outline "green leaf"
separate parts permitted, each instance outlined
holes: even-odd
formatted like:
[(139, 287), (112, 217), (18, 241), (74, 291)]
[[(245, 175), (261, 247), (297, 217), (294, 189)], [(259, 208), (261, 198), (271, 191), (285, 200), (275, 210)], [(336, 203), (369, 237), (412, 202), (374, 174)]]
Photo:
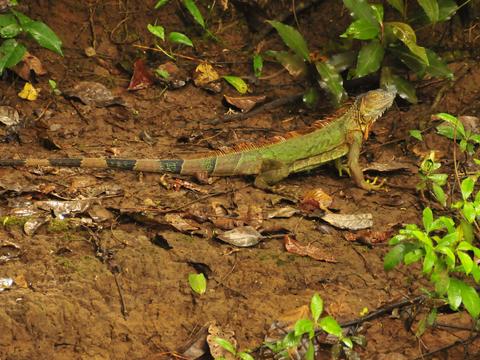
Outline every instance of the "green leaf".
[(367, 22), (374, 26), (375, 26), (379, 29), (380, 27), (376, 17), (375, 12), (367, 1), (363, 0), (343, 0), (344, 5), (349, 9), (353, 17), (357, 19), (362, 19)]
[(352, 38), (362, 40), (368, 40), (373, 39), (377, 37), (379, 33), (379, 27), (375, 26), (368, 22), (362, 19), (360, 19), (351, 23), (350, 25), (344, 33), (339, 36), (345, 38), (351, 37)]
[(205, 22), (203, 17), (199, 9), (195, 3), (194, 0), (183, 0), (183, 3), (185, 7), (190, 13), (196, 22), (204, 29), (205, 29)]
[(419, 57), (427, 66), (429, 63), (425, 48), (417, 45), (416, 42), (416, 35), (414, 31), (411, 26), (405, 23), (401, 22), (386, 22), (385, 25), (387, 27), (392, 31), (393, 35), (406, 45), (412, 53)]
[(320, 296), (319, 294), (315, 293), (312, 297), (310, 305), (310, 308), (313, 319), (315, 323), (317, 323), (323, 311), (323, 300)]
[(442, 187), (437, 183), (432, 183), (432, 189), (434, 196), (437, 200), (442, 206), (446, 206), (446, 203), (447, 197)]
[(420, 260), (424, 255), (424, 251), (421, 249), (417, 249), (406, 253), (406, 255), (404, 257), (404, 263), (407, 265), (409, 265)]
[(8, 39), (3, 42), (0, 46), (0, 74), (2, 74), (5, 69), (9, 68), (14, 66), (21, 61), (26, 51), (25, 45), (19, 44), (15, 39)]
[(461, 191), (462, 197), (464, 201), (468, 199), (472, 193), (475, 185), (475, 179), (471, 176), (470, 176), (466, 178), (461, 182)]
[(309, 51), (307, 44), (303, 36), (293, 27), (274, 20), (266, 21), (275, 28), (285, 44), (296, 54), (301, 57), (306, 61), (310, 62), (310, 58)]
[(473, 318), (478, 318), (480, 314), (480, 298), (477, 292), (473, 287), (466, 284), (462, 282), (461, 290), (462, 300), (465, 307), (469, 313)]
[(299, 319), (295, 324), (294, 329), (294, 333), (296, 337), (298, 337), (304, 334), (309, 334), (309, 338), (313, 338), (315, 329), (314, 324), (310, 319)]
[(22, 29), (18, 23), (16, 17), (11, 14), (6, 14), (4, 15), (0, 15), (0, 37), (3, 38), (13, 38), (17, 36), (22, 30)]
[(13, 25), (18, 25), (18, 23), (16, 17), (12, 14), (1, 14), (0, 17), (0, 28), (7, 27)]
[(255, 54), (253, 57), (253, 68), (255, 77), (259, 78), (261, 76), (263, 68), (263, 57), (259, 54)]
[(295, 336), (295, 332), (291, 331), (282, 339), (282, 343), (283, 349), (287, 349), (290, 348), (295, 347), (300, 343), (301, 337), (302, 336)]
[(231, 353), (235, 355), (236, 354), (236, 350), (232, 343), (225, 339), (219, 337), (216, 337), (215, 336), (214, 341), (224, 349)]
[(438, 21), (439, 19), (439, 6), (437, 2), (437, 0), (417, 0), (419, 4), (422, 8), (428, 17), (430, 21), (430, 22), (434, 23)]
[(384, 55), (384, 49), (382, 45), (378, 40), (372, 40), (367, 44), (362, 46), (359, 52), (355, 73), (355, 77), (362, 77), (375, 72), (380, 68)]
[(457, 255), (463, 267), (466, 274), (469, 275), (471, 272), (475, 264), (471, 257), (468, 254), (461, 251), (457, 251)]
[(453, 277), (450, 281), (447, 294), (448, 294), (448, 302), (451, 308), (456, 311), (459, 307), (460, 306), (462, 301), (461, 290), (461, 285), (460, 281), (454, 278)]
[(348, 348), (352, 349), (353, 348), (353, 344), (352, 340), (348, 337), (344, 337), (343, 339), (342, 337), (342, 341)]
[(375, 17), (379, 24), (380, 24), (383, 22), (384, 14), (384, 9), (382, 4), (372, 4), (370, 5), (374, 12)]
[(227, 75), (222, 77), (239, 92), (239, 93), (244, 94), (248, 91), (248, 87), (244, 80), (237, 76)]
[(308, 87), (310, 88), (306, 89), (303, 95), (302, 100), (307, 106), (308, 108), (313, 109), (316, 105), (317, 104), (320, 97), (320, 95), (317, 87)]
[(312, 341), (310, 338), (307, 350), (305, 354), (305, 359), (308, 360), (315, 360), (315, 349)]
[(273, 57), (277, 61), (288, 71), (290, 75), (297, 78), (306, 76), (308, 73), (308, 69), (307, 65), (301, 56), (291, 52), (287, 51), (278, 51), (270, 50), (265, 52), (265, 55)]
[(402, 77), (397, 75), (393, 74), (390, 68), (386, 66), (383, 66), (381, 74), (381, 83), (382, 87), (392, 86), (396, 88), (399, 96), (414, 104), (418, 102), (414, 86), (408, 81)]
[(407, 247), (403, 244), (398, 244), (388, 252), (384, 258), (384, 269), (387, 271), (392, 269), (396, 266), (402, 261), (405, 254), (406, 248)]
[(435, 290), (439, 295), (443, 295), (447, 293), (451, 279), (450, 278), (447, 271), (438, 271), (433, 273), (431, 279), (434, 283), (435, 286)]
[(147, 24), (147, 28), (149, 32), (158, 37), (162, 40), (165, 40), (165, 31), (163, 26), (157, 25)]
[(454, 116), (447, 113), (438, 113), (434, 115), (436, 116), (435, 117), (453, 125), (457, 130), (457, 132), (463, 137), (461, 138), (465, 138), (466, 133), (463, 125), (458, 119), (458, 118)]
[(437, 260), (437, 257), (434, 251), (432, 250), (427, 250), (425, 255), (423, 263), (422, 272), (425, 274), (429, 274), (432, 270)]
[(46, 25), (45, 23), (37, 21), (31, 21), (27, 23), (22, 24), (23, 30), (33, 37), (41, 46), (63, 56), (62, 47), (62, 43), (53, 30)]
[(449, 69), (447, 65), (435, 52), (431, 50), (426, 48), (426, 53), (428, 58), (429, 64), (426, 69), (429, 74), (435, 77), (445, 78), (446, 79), (453, 80), (454, 76), (453, 72)]
[(405, 17), (405, 8), (404, 1), (402, 0), (387, 0), (388, 3), (394, 8), (398, 11)]
[(409, 133), (410, 136), (420, 141), (424, 141), (423, 140), (422, 132), (419, 130), (410, 130)]
[(248, 353), (244, 352), (239, 352), (238, 354), (237, 352), (237, 357), (238, 357), (242, 360), (255, 360), (253, 356)]
[(347, 97), (346, 91), (343, 86), (343, 80), (340, 75), (336, 72), (334, 67), (327, 62), (315, 62), (316, 69), (320, 76), (319, 85), (326, 90), (332, 95), (334, 104), (337, 106), (341, 104)]
[(428, 207), (426, 207), (423, 211), (422, 215), (423, 225), (427, 233), (431, 232), (430, 231), (430, 228), (433, 222), (433, 214), (432, 210)]
[(203, 273), (198, 274), (190, 273), (188, 276), (188, 280), (189, 284), (193, 291), (201, 295), (205, 293), (207, 284), (206, 279)]
[(155, 5), (154, 8), (154, 9), (158, 9), (163, 6), (169, 2), (169, 0), (158, 0)]
[(468, 223), (473, 224), (476, 218), (476, 211), (474, 206), (473, 203), (469, 202), (466, 202), (463, 207), (462, 209), (462, 213)]
[(333, 66), (336, 72), (339, 73), (353, 66), (354, 65), (357, 58), (357, 52), (355, 51), (347, 51), (345, 52), (339, 53), (334, 55), (329, 58), (328, 63)]
[(473, 249), (475, 247), (469, 243), (465, 241), (463, 241), (459, 243), (456, 249), (458, 251), (469, 251)]
[(441, 245), (438, 245), (435, 249), (436, 251), (441, 253), (445, 255), (446, 256), (445, 261), (446, 261), (449, 268), (452, 269), (454, 268), (456, 260), (453, 252), (449, 247)]
[(168, 39), (170, 42), (184, 45), (188, 46), (193, 47), (193, 43), (189, 37), (182, 33), (176, 32), (172, 32), (168, 34)]
[(439, 19), (440, 21), (444, 21), (448, 20), (455, 14), (459, 7), (458, 7), (457, 3), (453, 0), (436, 0), (438, 1), (439, 9)]
[(342, 338), (342, 330), (340, 326), (336, 320), (331, 316), (327, 316), (319, 320), (319, 325), (321, 329), (328, 333), (338, 337), (338, 338)]
[(10, 9), (10, 12), (14, 14), (17, 19), (22, 27), (33, 21), (33, 19), (22, 13), (13, 9)]

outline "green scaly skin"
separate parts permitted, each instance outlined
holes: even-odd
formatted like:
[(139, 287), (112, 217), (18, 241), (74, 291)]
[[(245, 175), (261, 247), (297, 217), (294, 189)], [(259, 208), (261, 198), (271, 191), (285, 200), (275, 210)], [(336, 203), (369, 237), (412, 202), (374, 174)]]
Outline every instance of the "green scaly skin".
[(363, 140), (367, 138), (369, 130), (375, 121), (392, 105), (396, 92), (391, 90), (376, 89), (363, 94), (357, 97), (349, 109), (339, 117), (327, 120), (320, 128), (299, 136), (283, 138), (271, 143), (258, 146), (243, 146), (241, 150), (193, 159), (128, 159), (106, 158), (71, 158), (49, 159), (27, 159), (23, 160), (7, 159), (0, 160), (0, 166), (59, 166), (89, 168), (111, 168), (150, 172), (168, 172), (187, 175), (207, 174), (211, 176), (224, 176), (257, 175), (255, 182), (256, 186), (263, 188), (273, 185), (291, 174), (309, 170), (347, 155), (347, 162), (350, 173), (358, 187), (367, 190), (377, 189), (380, 185), (370, 183), (365, 180), (359, 164), (359, 157)]

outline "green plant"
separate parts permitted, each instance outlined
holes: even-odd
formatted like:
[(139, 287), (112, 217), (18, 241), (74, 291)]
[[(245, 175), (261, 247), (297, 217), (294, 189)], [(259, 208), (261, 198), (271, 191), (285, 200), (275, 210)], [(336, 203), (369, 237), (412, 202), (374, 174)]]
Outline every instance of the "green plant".
[[(229, 341), (225, 339), (219, 337), (215, 337), (214, 341), (227, 351), (232, 354), (235, 358), (235, 359), (248, 360), (254, 360), (253, 356), (246, 350), (242, 351), (237, 351), (237, 350), (233, 344)], [(225, 357), (218, 357), (214, 359), (217, 360), (225, 360)]]
[[(456, 222), (451, 217), (441, 216), (435, 219), (432, 210), (428, 207), (423, 210), (423, 226), (419, 227), (415, 224), (408, 224), (388, 242), (393, 247), (385, 257), (384, 266), (386, 270), (390, 270), (403, 261), (406, 265), (410, 265), (421, 260), (423, 274), (428, 276), (434, 287), (433, 297), (445, 300), (453, 310), (457, 310), (462, 303), (472, 317), (477, 319), (480, 314), (480, 298), (474, 286), (461, 279), (460, 275), (470, 277), (477, 285), (480, 281), (480, 269), (473, 257), (480, 258), (480, 249), (473, 244), (469, 225), (474, 217), (468, 210), (468, 220)], [(478, 192), (473, 206), (480, 206), (480, 198)]]
[[(264, 55), (272, 57), (286, 68), (294, 76), (305, 76), (316, 79), (321, 87), (327, 90), (332, 96), (335, 104), (339, 105), (346, 97), (346, 93), (343, 87), (343, 80), (340, 73), (349, 68), (348, 77), (359, 78), (380, 71), (380, 85), (385, 86), (395, 86), (400, 96), (413, 103), (417, 102), (414, 86), (402, 76), (395, 73), (404, 71), (400, 66), (393, 67), (387, 64), (394, 63), (398, 59), (421, 79), (427, 74), (434, 77), (453, 79), (453, 74), (439, 56), (433, 51), (417, 44), (415, 31), (409, 23), (402, 21), (384, 21), (384, 9), (382, 4), (371, 4), (364, 0), (343, 0), (344, 5), (348, 8), (354, 19), (341, 37), (349, 40), (348, 46), (353, 50), (356, 40), (361, 42), (359, 51), (351, 50), (335, 54), (327, 58), (312, 55), (304, 38), (297, 30), (290, 26), (276, 21), (268, 21), (277, 31), (285, 44), (289, 47), (291, 51), (266, 51)], [(417, 17), (416, 22), (431, 24), (448, 20), (459, 8), (453, 0), (418, 0), (419, 5), (423, 9), (425, 16)], [(403, 0), (388, 0), (389, 5), (401, 13), (403, 18), (407, 17), (405, 4)], [(259, 68), (255, 64), (258, 60), (258, 53), (254, 59), (254, 70)], [(304, 100), (309, 101), (307, 96)]]
[(447, 197), (444, 190), (443, 191), (443, 187), (447, 182), (448, 178), (448, 174), (438, 172), (439, 168), (442, 167), (440, 163), (435, 161), (435, 152), (431, 151), (424, 159), (421, 163), (419, 169), (419, 176), (420, 180), (417, 185), (417, 189), (423, 194), (427, 189), (431, 190), (434, 196), (437, 200), (442, 206), (446, 206)]
[(465, 129), (464, 125), (460, 122), (458, 118), (449, 114), (443, 113), (439, 113), (434, 116), (434, 119), (440, 119), (446, 122), (436, 127), (438, 134), (439, 134), (455, 141), (459, 141), (459, 147), (461, 151), (466, 151), (468, 155), (473, 155), (475, 151), (475, 146), (480, 144), (480, 134), (477, 134), (470, 130)]
[(16, 40), (22, 34), (27, 34), (33, 38), (43, 47), (63, 56), (62, 49), (62, 42), (50, 27), (40, 21), (35, 21), (24, 14), (11, 8), (8, 13), (0, 15), (0, 38), (4, 39), (0, 46), (0, 75), (7, 68), (11, 68), (21, 61), (27, 49), (25, 46)]
[[(182, 4), (191, 16), (194, 21), (200, 26), (207, 36), (217, 41), (217, 39), (213, 33), (211, 33), (206, 24), (206, 22), (200, 10), (196, 4), (194, 0), (182, 0)], [(187, 44), (192, 42), (185, 34), (173, 32), (169, 36), (169, 40), (173, 42), (182, 43), (186, 41), (185, 45), (194, 46)], [(167, 4), (170, 0), (160, 0), (155, 4), (154, 8), (157, 9)]]
[[(343, 0), (344, 4), (350, 11), (354, 20), (340, 37), (361, 41), (361, 46), (357, 56), (355, 68), (350, 70), (350, 76), (359, 78), (381, 70), (381, 77), (380, 81), (382, 85), (394, 85), (401, 96), (414, 103), (417, 101), (414, 88), (404, 77), (396, 74), (394, 68), (386, 65), (396, 59), (400, 60), (408, 69), (413, 71), (420, 79), (427, 74), (435, 77), (453, 79), (453, 74), (439, 56), (433, 51), (417, 44), (416, 33), (410, 24), (404, 21), (384, 21), (384, 10), (382, 4), (370, 4), (366, 1), (352, 0)], [(422, 9), (424, 13), (409, 21), (410, 23), (427, 24), (433, 24), (450, 19), (459, 8), (454, 0), (417, 0), (418, 4)], [(403, 18), (407, 18), (406, 7), (403, 0), (388, 0), (389, 5), (399, 11)]]
[[(480, 283), (480, 268), (478, 262), (480, 255), (480, 249), (477, 245), (476, 236), (480, 231), (480, 225), (476, 219), (480, 219), (480, 191), (475, 191), (480, 172), (464, 177), (461, 181), (455, 164), (455, 177), (458, 183), (459, 194), (452, 194), (457, 200), (451, 199), (449, 209), (446, 208), (447, 197), (443, 189), (447, 182), (449, 175), (445, 173), (439, 173), (440, 164), (434, 160), (434, 152), (431, 152), (422, 162), (420, 166), (420, 182), (417, 188), (422, 191), (430, 187), (436, 199), (446, 210), (450, 210), (449, 215), (435, 216), (431, 208), (427, 207), (423, 210), (422, 219), (422, 227), (415, 224), (407, 224), (388, 242), (393, 247), (384, 258), (384, 266), (387, 271), (403, 262), (406, 266), (418, 262), (422, 262), (422, 273), (429, 278), (434, 287), (434, 291), (428, 294), (433, 298), (442, 300), (454, 310), (458, 310), (461, 304), (476, 321), (480, 315), (480, 297), (475, 287)], [(473, 154), (475, 145), (479, 143), (479, 135), (465, 129), (463, 124), (454, 116), (442, 113), (434, 116), (434, 119), (440, 119), (446, 122), (437, 127), (438, 133), (451, 139), (459, 141), (459, 149), (467, 156)], [(425, 326), (434, 323), (437, 309), (433, 308), (427, 316), (420, 322), (419, 333), (423, 332)]]
[(313, 340), (317, 331), (322, 330), (329, 334), (336, 336), (340, 340), (338, 345), (343, 344), (343, 348), (342, 350), (350, 352), (353, 347), (353, 343), (352, 338), (343, 336), (342, 329), (338, 323), (333, 317), (328, 315), (324, 317), (320, 318), (324, 310), (322, 298), (317, 294), (313, 294), (310, 304), (311, 319), (301, 319), (296, 322), (293, 331), (288, 333), (283, 339), (278, 341), (275, 343), (265, 343), (266, 346), (275, 353), (278, 353), (282, 356), (288, 357), (288, 351), (289, 349), (298, 347), (305, 336), (308, 338), (308, 348), (304, 359), (311, 360), (315, 359), (315, 352)]

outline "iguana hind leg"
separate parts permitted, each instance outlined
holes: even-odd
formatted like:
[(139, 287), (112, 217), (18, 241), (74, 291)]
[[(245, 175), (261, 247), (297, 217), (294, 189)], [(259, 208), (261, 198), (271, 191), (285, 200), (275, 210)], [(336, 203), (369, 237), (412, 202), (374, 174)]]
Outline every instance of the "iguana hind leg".
[(289, 167), (284, 163), (280, 161), (271, 159), (264, 159), (262, 163), (260, 172), (255, 179), (254, 185), (258, 188), (263, 189), (270, 189), (271, 186), (279, 182), (288, 176), (290, 172)]

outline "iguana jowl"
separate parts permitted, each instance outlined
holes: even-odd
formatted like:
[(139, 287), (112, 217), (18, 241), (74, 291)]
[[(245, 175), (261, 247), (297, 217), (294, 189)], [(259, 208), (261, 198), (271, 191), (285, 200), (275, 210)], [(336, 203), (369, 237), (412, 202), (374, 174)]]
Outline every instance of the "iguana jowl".
[(130, 159), (108, 158), (69, 158), (47, 159), (0, 159), (0, 166), (57, 166), (92, 168), (114, 168), (150, 172), (168, 172), (187, 175), (206, 174), (216, 176), (257, 175), (255, 182), (257, 186), (264, 187), (274, 184), (290, 174), (312, 169), (318, 166), (346, 155), (348, 159), (347, 163), (355, 183), (361, 188), (370, 190), (379, 186), (365, 181), (358, 161), (363, 140), (368, 137), (369, 130), (375, 121), (392, 105), (396, 91), (377, 89), (365, 93), (357, 97), (351, 106), (344, 112), (328, 119), (318, 122), (313, 130), (300, 134), (277, 137), (272, 141), (264, 144), (242, 144), (228, 152), (218, 151), (204, 157), (189, 159)]

